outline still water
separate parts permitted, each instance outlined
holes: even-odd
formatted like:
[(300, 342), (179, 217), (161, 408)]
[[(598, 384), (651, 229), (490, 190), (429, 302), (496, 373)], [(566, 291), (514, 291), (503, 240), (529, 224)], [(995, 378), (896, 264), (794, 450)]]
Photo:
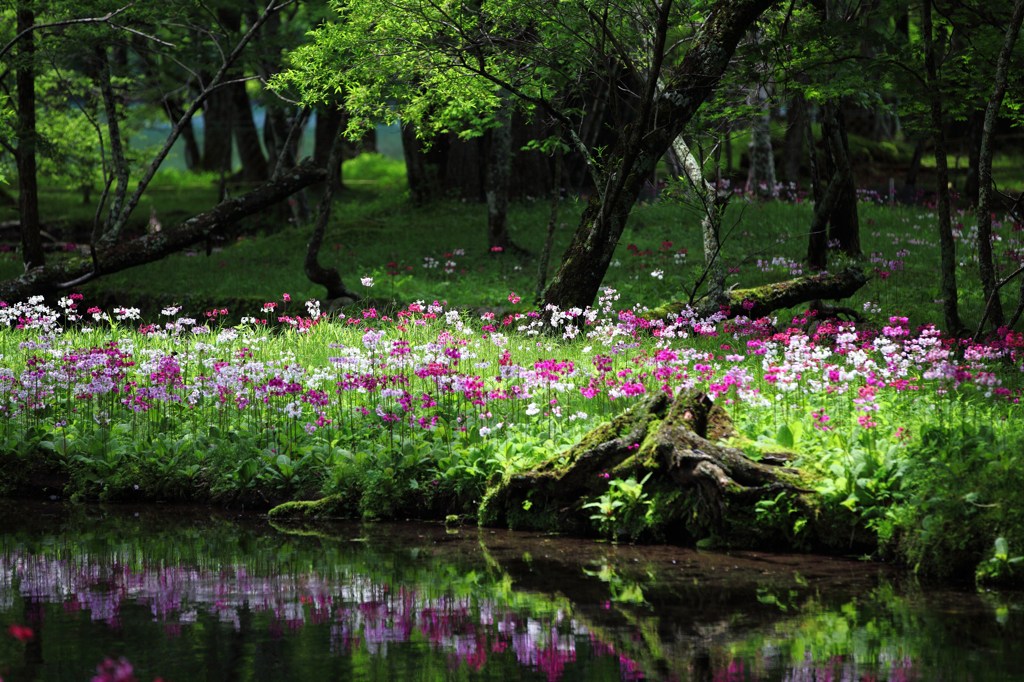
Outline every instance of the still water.
[(0, 679), (89, 681), (106, 659), (133, 667), (130, 679), (193, 682), (201, 680), (701, 680), (729, 682), (749, 680), (1024, 680), (1024, 596), (924, 589), (902, 574), (854, 561), (750, 553), (726, 555), (667, 548), (620, 546), (468, 527), (455, 532), (426, 525), (340, 524), (311, 530), (274, 527), (259, 517), (241, 517), (175, 507), (87, 508), (0, 501)]

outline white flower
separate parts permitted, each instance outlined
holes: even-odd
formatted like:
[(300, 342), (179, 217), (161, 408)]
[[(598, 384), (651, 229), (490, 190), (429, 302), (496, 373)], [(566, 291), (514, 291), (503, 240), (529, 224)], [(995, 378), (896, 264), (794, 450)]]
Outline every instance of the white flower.
[(490, 434), (492, 430), (488, 427), (487, 426), (483, 426), (479, 428), (479, 433), (482, 438), (486, 438)]
[(360, 281), (363, 286), (370, 288), (374, 286), (374, 281), (372, 277), (366, 276), (360, 278)]
[(659, 269), (651, 272), (651, 277), (660, 280), (662, 280), (664, 276), (664, 271)]
[(533, 416), (539, 414), (540, 411), (536, 403), (529, 403), (525, 412), (529, 416)]

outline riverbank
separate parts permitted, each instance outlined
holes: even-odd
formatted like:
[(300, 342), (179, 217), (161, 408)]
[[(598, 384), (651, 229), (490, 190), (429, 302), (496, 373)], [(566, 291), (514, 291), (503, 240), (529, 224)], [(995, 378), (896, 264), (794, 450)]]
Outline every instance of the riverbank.
[[(556, 316), (558, 336), (510, 296), (508, 315), (476, 317), (438, 303), (414, 304), (388, 315), (369, 307), (325, 316), (316, 303), (270, 302), (235, 326), (220, 323), (218, 311), (196, 318), (168, 308), (160, 321), (141, 322), (130, 309), (82, 311), (72, 296), (52, 310), (39, 301), (4, 307), (0, 470), (4, 494), (29, 493), (79, 501), (179, 501), (264, 510), (286, 501), (327, 499), (312, 516), (485, 522), (641, 542), (862, 553), (903, 563), (931, 578), (1015, 583), (1019, 578), (1017, 552), (1024, 544), (1024, 513), (1014, 501), (1024, 483), (1017, 459), (1024, 446), (1018, 424), (1022, 336), (1010, 332), (980, 344), (945, 338), (930, 325), (914, 329), (899, 316), (878, 327), (801, 315), (784, 326), (768, 320), (647, 319), (639, 311), (618, 309), (610, 291), (595, 310)], [(732, 499), (710, 496), (699, 480), (676, 476), (660, 444), (665, 427), (682, 428), (705, 440), (684, 447), (692, 464), (720, 450), (749, 467), (775, 467), (787, 480), (735, 488)], [(488, 503), (517, 480), (540, 474), (545, 484), (520, 496), (503, 496), (500, 515)], [(592, 471), (574, 466), (599, 452), (623, 455)], [(706, 407), (721, 416), (717, 430), (693, 420)], [(559, 502), (552, 491), (567, 489), (571, 470), (576, 499)]]

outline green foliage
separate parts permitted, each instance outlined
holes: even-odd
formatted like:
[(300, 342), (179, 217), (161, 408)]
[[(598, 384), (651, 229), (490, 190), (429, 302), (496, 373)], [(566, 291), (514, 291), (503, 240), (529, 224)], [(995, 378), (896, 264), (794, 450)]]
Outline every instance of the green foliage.
[(780, 492), (775, 497), (758, 501), (755, 505), (755, 517), (764, 530), (773, 534), (780, 533), (789, 547), (805, 547), (803, 530), (807, 527), (808, 519), (795, 501), (792, 493)]
[(976, 580), (981, 584), (1004, 583), (1012, 583), (1019, 578), (1018, 574), (1024, 561), (1024, 556), (1010, 556), (1009, 544), (1005, 538), (1001, 536), (995, 539), (992, 556), (979, 564), (976, 570)]
[[(967, 574), (977, 566), (979, 579), (998, 581), (1018, 576), (1008, 548), (1024, 546), (1024, 513), (1017, 502), (1024, 480), (1017, 454), (1024, 451), (1024, 436), (1001, 422), (988, 420), (981, 410), (976, 419), (951, 425), (925, 427), (914, 457), (907, 464), (910, 495), (906, 505), (895, 511), (893, 518), (900, 557), (924, 574), (941, 578)], [(986, 559), (985, 555), (995, 545), (995, 552)]]
[(618, 541), (621, 536), (629, 540), (635, 540), (650, 526), (654, 513), (653, 501), (644, 490), (644, 486), (653, 474), (649, 473), (638, 482), (634, 476), (624, 480), (619, 478), (609, 480), (608, 490), (594, 501), (584, 504), (582, 508), (595, 510), (590, 517), (600, 533), (614, 541)]

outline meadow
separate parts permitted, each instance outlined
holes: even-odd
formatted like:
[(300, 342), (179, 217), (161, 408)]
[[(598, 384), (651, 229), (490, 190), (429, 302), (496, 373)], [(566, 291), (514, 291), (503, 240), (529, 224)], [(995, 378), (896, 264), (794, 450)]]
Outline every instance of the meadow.
[[(638, 207), (600, 299), (591, 310), (556, 311), (549, 325), (530, 304), (538, 277), (533, 259), (486, 252), (481, 207), (456, 201), (414, 210), (403, 201), (400, 175), (383, 159), (361, 158), (345, 167), (350, 187), (341, 201), (323, 259), (337, 264), (365, 300), (330, 310), (300, 273), (305, 228), (289, 224), (245, 237), (210, 254), (184, 254), (101, 282), (110, 291), (125, 291), (122, 305), (94, 307), (95, 288), (54, 301), (7, 302), (0, 310), (0, 470), (0, 494), (65, 494), (73, 499), (193, 501), (264, 508), (290, 500), (330, 497), (347, 516), (376, 519), (430, 518), (472, 523), (489, 488), (557, 456), (596, 427), (651, 395), (703, 392), (728, 411), (737, 428), (730, 443), (754, 459), (783, 450), (812, 483), (817, 504), (812, 515), (783, 494), (756, 504), (753, 533), (775, 548), (821, 549), (898, 560), (926, 576), (1014, 583), (1021, 580), (1024, 540), (1021, 407), (1024, 334), (1006, 329), (980, 340), (950, 338), (940, 331), (934, 216), (928, 206), (890, 206), (867, 192), (860, 206), (868, 285), (848, 303), (864, 320), (821, 319), (815, 310), (791, 310), (763, 319), (652, 318), (647, 311), (665, 300), (687, 299), (701, 272), (697, 218), (692, 209), (669, 200)], [(736, 197), (726, 218), (724, 258), (730, 285), (751, 286), (799, 275), (811, 208), (803, 201), (757, 203)], [(608, 492), (592, 500), (593, 534), (614, 539), (729, 546), (737, 541), (699, 520), (670, 512), (679, 499), (647, 483), (638, 475), (608, 477)], [(957, 226), (961, 259), (961, 306), (968, 325), (980, 315), (969, 215), (960, 213)], [(546, 200), (517, 205), (511, 219), (514, 239), (530, 250), (538, 248), (547, 219)], [(1009, 272), (1020, 248), (1020, 227), (1005, 219), (996, 226), (1002, 267)], [(581, 207), (567, 200), (559, 211), (563, 244)], [(810, 537), (810, 526), (834, 528), (827, 541)], [(193, 308), (188, 303), (219, 298), (233, 304)], [(160, 308), (140, 312), (132, 295)]]

